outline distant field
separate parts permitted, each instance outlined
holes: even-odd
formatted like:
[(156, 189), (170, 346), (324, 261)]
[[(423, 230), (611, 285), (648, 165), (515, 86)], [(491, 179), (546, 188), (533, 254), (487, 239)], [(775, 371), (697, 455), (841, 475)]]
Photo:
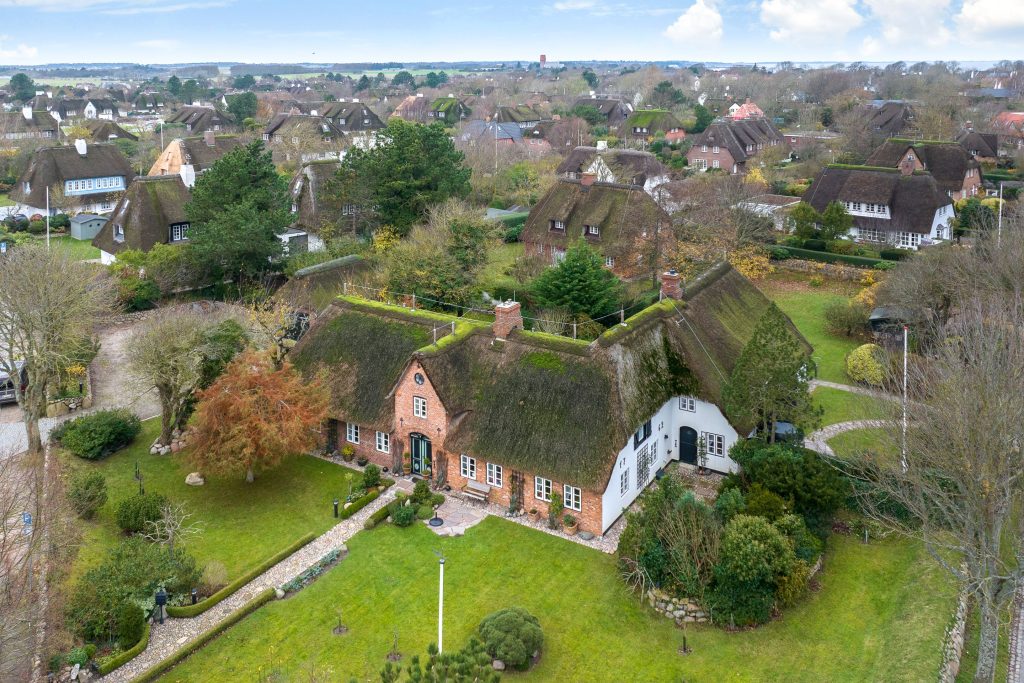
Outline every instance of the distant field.
[[(38, 85), (53, 87), (66, 86), (73, 86), (80, 83), (90, 83), (98, 86), (102, 78), (97, 77), (84, 76), (82, 77), (37, 78), (33, 78), (33, 82)], [(6, 85), (10, 79), (9, 77), (0, 77), (0, 86)]]
[[(380, 70), (350, 71), (339, 71), (331, 73), (341, 74), (352, 77), (358, 77), (364, 74), (370, 76), (374, 76), (378, 73), (383, 73), (387, 76), (392, 77), (400, 71), (407, 71), (414, 76), (423, 76), (432, 71), (435, 72), (444, 71), (449, 75), (463, 75), (475, 72), (459, 69), (382, 69)], [(281, 78), (298, 79), (323, 76), (328, 72), (324, 71), (325, 72), (311, 73), (279, 74)]]

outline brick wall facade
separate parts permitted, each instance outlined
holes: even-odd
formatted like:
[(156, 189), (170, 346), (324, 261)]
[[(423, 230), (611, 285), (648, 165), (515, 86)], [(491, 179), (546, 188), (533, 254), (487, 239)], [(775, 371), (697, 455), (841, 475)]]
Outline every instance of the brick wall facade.
[[(712, 146), (708, 146), (707, 151), (702, 151), (702, 146), (696, 145), (687, 152), (688, 165), (694, 168), (698, 165), (696, 160), (703, 159), (706, 163), (706, 169), (710, 170), (714, 168), (714, 162), (718, 161), (720, 170), (721, 169), (727, 173), (733, 173), (733, 168), (736, 162), (728, 150), (724, 147), (720, 147), (718, 153), (714, 153)], [(743, 166), (741, 165), (736, 171), (743, 171)]]
[[(420, 434), (429, 439), (431, 443), (433, 463), (433, 471), (436, 477), (438, 463), (444, 459), (443, 444), (447, 436), (448, 418), (445, 408), (422, 367), (417, 361), (413, 361), (399, 381), (394, 394), (395, 406), (394, 436), (401, 443), (403, 456), (410, 451), (410, 438), (412, 434)], [(414, 400), (417, 396), (426, 400), (426, 418), (416, 416), (414, 409)], [(422, 376), (423, 384), (417, 384), (416, 375)]]

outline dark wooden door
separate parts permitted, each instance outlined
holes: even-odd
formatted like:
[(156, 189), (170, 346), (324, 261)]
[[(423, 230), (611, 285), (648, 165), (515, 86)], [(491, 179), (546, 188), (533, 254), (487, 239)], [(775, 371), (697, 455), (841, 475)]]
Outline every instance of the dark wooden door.
[(698, 447), (698, 435), (696, 430), (685, 426), (680, 428), (679, 442), (680, 454), (680, 461), (692, 465), (697, 465)]

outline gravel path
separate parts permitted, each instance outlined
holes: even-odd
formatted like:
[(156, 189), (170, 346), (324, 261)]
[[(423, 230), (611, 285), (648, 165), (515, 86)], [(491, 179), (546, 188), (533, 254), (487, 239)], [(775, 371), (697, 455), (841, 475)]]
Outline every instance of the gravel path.
[(815, 379), (808, 383), (810, 392), (819, 387), (830, 388), (857, 394), (864, 395), (886, 400), (897, 400), (898, 397), (879, 391), (860, 386), (839, 383)]
[(118, 683), (128, 681), (172, 654), (183, 645), (210, 629), (268, 587), (277, 587), (296, 577), (333, 549), (343, 549), (346, 542), (362, 529), (365, 521), (372, 513), (394, 500), (396, 488), (393, 486), (376, 500), (348, 519), (340, 523), (304, 547), (247, 584), (225, 600), (195, 618), (167, 619), (163, 625), (153, 623), (149, 645), (142, 653), (120, 668), (97, 680), (106, 683)]
[(843, 432), (868, 428), (883, 428), (891, 424), (885, 420), (856, 420), (833, 424), (816, 431), (807, 436), (804, 441), (804, 446), (825, 456), (834, 457), (834, 453), (828, 444), (828, 440)]
[(1009, 661), (1007, 683), (1024, 683), (1024, 613), (1024, 584), (1019, 584), (1014, 596), (1013, 611), (1009, 636)]

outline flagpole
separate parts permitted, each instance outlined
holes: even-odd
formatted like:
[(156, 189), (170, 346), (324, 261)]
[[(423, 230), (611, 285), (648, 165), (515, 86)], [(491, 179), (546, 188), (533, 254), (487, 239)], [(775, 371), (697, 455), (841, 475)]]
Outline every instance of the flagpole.
[(907, 412), (908, 363), (908, 327), (905, 323), (903, 327), (903, 390), (902, 413), (902, 434), (901, 467), (904, 474), (908, 470), (907, 453), (907, 427), (908, 423)]
[(51, 248), (50, 247), (50, 215), (49, 188), (47, 185), (46, 190), (46, 241), (47, 249)]

